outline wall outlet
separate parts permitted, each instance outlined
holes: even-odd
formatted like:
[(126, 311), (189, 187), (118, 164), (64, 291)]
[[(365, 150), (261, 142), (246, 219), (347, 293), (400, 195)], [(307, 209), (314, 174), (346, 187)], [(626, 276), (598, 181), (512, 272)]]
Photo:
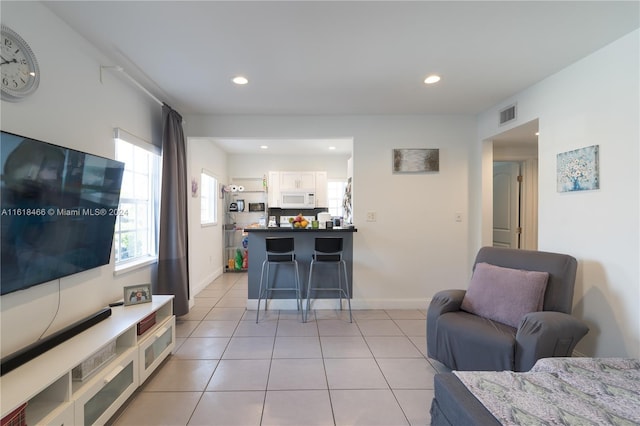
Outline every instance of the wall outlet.
[(368, 211), (366, 217), (366, 221), (369, 222), (376, 222), (377, 220), (377, 213), (374, 211)]

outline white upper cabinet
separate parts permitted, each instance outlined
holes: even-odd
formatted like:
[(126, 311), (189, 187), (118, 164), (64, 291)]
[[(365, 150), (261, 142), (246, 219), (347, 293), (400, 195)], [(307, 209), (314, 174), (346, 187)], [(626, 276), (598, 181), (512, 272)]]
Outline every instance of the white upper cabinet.
[(290, 172), (284, 171), (280, 173), (280, 192), (297, 191), (310, 191), (314, 192), (316, 189), (315, 172)]

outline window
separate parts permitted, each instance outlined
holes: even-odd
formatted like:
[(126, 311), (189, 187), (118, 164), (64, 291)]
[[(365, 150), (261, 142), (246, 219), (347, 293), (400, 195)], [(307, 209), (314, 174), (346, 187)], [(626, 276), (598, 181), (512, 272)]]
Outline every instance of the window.
[(156, 222), (158, 217), (160, 161), (159, 149), (152, 145), (120, 129), (115, 129), (116, 159), (124, 163), (125, 167), (120, 198), (120, 214), (117, 218), (115, 229), (114, 244), (116, 267), (139, 262), (155, 260), (157, 256)]
[(201, 174), (201, 197), (200, 195), (201, 203), (201, 225), (213, 225), (217, 224), (217, 188), (218, 184), (217, 179), (203, 170)]
[(333, 216), (344, 217), (343, 200), (347, 183), (346, 181), (328, 181), (328, 203), (329, 213)]

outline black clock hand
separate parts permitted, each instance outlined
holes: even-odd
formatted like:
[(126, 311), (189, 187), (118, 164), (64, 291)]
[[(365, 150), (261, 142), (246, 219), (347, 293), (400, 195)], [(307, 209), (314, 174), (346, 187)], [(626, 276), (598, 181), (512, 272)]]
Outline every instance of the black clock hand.
[(15, 58), (14, 57), (11, 61), (7, 61), (4, 57), (0, 56), (1, 60), (2, 58), (2, 63), (1, 61), (0, 65), (2, 65), (10, 63), (17, 63), (17, 59)]

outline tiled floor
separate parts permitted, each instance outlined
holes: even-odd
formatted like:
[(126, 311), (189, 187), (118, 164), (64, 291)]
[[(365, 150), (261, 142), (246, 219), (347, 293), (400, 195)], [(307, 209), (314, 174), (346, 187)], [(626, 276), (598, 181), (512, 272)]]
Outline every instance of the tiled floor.
[(433, 393), (433, 379), (436, 369), (425, 356), (425, 310), (353, 310), (354, 322), (349, 324), (347, 311), (316, 310), (305, 324), (297, 311), (268, 311), (256, 325), (254, 311), (246, 311), (247, 274), (224, 274), (196, 297), (195, 306), (188, 315), (178, 318), (176, 331), (177, 339), (175, 352), (139, 390), (120, 414), (112, 419), (113, 425), (239, 425), (243, 426), (326, 425), (426, 425), (430, 423), (429, 408)]

